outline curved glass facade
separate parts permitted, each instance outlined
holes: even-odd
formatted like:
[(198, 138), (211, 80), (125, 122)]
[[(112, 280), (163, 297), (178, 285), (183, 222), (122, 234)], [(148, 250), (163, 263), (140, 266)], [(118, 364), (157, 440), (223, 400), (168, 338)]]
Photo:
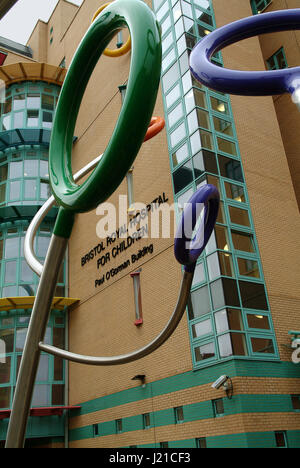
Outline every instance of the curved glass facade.
[[(52, 124), (60, 88), (43, 82), (23, 82), (7, 87), (5, 101), (0, 106), (0, 292), (2, 298), (21, 296), (35, 296), (39, 278), (29, 267), (24, 257), (24, 237), (32, 218), (40, 207), (50, 196), (48, 165), (48, 153)], [(0, 409), (10, 409), (12, 402), (14, 389), (30, 317), (31, 310), (10, 310), (0, 312)], [(42, 353), (31, 407), (58, 405), (64, 404), (64, 386), (65, 372), (63, 360)], [(65, 313), (60, 311), (52, 311), (46, 333), (45, 342), (64, 348), (65, 326)], [(37, 232), (35, 240), (35, 251), (42, 264), (45, 258), (50, 240), (56, 209), (52, 209)], [(65, 296), (65, 263), (60, 273), (55, 296), (60, 297)]]

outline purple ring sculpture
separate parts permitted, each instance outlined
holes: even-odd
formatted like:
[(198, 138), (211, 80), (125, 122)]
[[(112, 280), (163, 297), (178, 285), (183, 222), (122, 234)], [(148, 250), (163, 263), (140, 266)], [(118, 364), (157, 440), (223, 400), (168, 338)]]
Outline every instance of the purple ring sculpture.
[(300, 67), (297, 67), (272, 71), (251, 71), (247, 72), (221, 68), (211, 63), (210, 60), (211, 56), (223, 48), (239, 41), (245, 39), (261, 34), (291, 30), (300, 30), (300, 8), (266, 13), (242, 19), (219, 28), (211, 33), (199, 42), (193, 49), (190, 56), (190, 66), (193, 76), (204, 85), (208, 87), (224, 93), (241, 95), (258, 96), (275, 95), (282, 94), (287, 92), (293, 94), (297, 89), (300, 90)]
[[(215, 224), (218, 213), (220, 197), (217, 188), (211, 184), (207, 184), (196, 191), (185, 206), (184, 211), (175, 236), (174, 250), (175, 256), (178, 262), (185, 266), (184, 270), (187, 272), (193, 272), (198, 258), (204, 249), (210, 237)], [(204, 207), (204, 213), (201, 220), (200, 226), (196, 228), (196, 233), (194, 234), (197, 222), (201, 216)]]

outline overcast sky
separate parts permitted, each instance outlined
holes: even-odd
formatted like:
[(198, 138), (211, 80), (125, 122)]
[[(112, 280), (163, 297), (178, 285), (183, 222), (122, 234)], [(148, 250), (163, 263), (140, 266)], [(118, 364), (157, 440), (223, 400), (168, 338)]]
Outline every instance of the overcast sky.
[[(18, 0), (14, 7), (6, 14), (0, 22), (0, 35), (25, 45), (30, 36), (31, 33), (35, 26), (39, 18), (47, 23), (54, 9), (58, 2), (58, 0)], [(70, 2), (80, 6), (83, 1), (84, 0), (73, 0)]]

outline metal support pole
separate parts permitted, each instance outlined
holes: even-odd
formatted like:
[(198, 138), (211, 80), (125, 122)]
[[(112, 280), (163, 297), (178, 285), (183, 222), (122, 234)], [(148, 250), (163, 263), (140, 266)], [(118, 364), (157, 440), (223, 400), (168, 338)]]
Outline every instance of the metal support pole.
[(43, 340), (45, 334), (57, 282), (58, 275), (63, 261), (68, 241), (68, 239), (52, 235), (36, 297), (32, 312), (22, 357), (17, 381), (11, 414), (8, 429), (6, 443), (6, 448), (22, 448), (24, 445), (27, 424), (36, 376), (39, 363), (40, 355), (39, 342)]

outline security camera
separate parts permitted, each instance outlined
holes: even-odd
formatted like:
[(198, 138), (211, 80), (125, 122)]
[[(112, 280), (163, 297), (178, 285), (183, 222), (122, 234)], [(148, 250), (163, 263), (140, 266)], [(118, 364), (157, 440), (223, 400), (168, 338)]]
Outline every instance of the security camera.
[(212, 388), (217, 389), (217, 390), (221, 388), (221, 386), (225, 386), (224, 385), (228, 379), (228, 376), (224, 375), (220, 376), (211, 386)]

